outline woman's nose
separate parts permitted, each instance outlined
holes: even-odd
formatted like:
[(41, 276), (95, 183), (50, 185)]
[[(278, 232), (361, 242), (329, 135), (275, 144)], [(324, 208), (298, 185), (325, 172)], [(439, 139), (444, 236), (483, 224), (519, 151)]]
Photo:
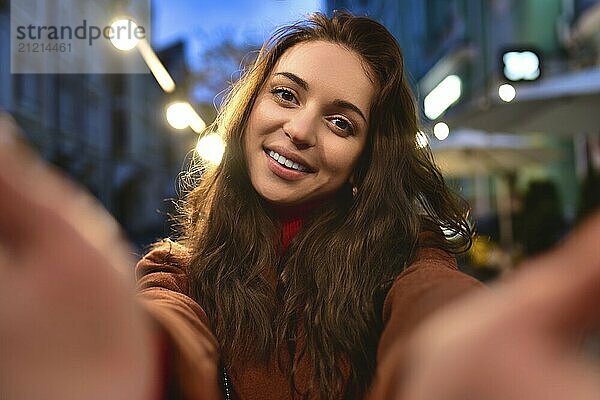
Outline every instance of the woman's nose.
[(308, 109), (296, 109), (292, 116), (283, 124), (283, 131), (298, 148), (305, 148), (314, 146), (316, 142), (316, 135), (317, 133), (319, 116)]

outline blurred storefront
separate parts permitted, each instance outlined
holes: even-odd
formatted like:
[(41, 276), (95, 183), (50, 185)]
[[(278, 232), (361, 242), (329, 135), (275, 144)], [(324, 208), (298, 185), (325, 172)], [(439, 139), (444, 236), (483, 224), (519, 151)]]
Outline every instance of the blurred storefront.
[[(582, 183), (599, 170), (600, 166), (591, 155), (598, 151), (597, 139), (600, 134), (600, 115), (593, 110), (600, 110), (600, 2), (562, 1), (527, 1), (517, 2), (505, 0), (487, 2), (488, 7), (482, 8), (481, 37), (479, 45), (468, 42), (466, 47), (441, 58), (419, 83), (425, 97), (431, 88), (450, 74), (463, 78), (462, 92), (459, 100), (430, 122), (432, 126), (442, 121), (449, 125), (451, 132), (467, 128), (490, 133), (502, 132), (532, 137), (543, 148), (561, 153), (562, 158), (516, 169), (510, 174), (495, 174), (490, 183), (489, 193), (500, 191), (498, 176), (509, 180), (510, 190), (519, 198), (503, 205), (499, 196), (493, 195), (497, 203), (487, 210), (476, 207), (482, 202), (474, 201), (476, 215), (484, 220), (490, 210), (501, 222), (503, 213), (509, 212), (511, 217), (520, 221), (515, 236), (522, 253), (531, 254), (528, 244), (534, 240), (525, 234), (538, 237), (542, 234), (532, 227), (523, 225), (524, 220), (541, 227), (545, 221), (565, 221), (566, 226), (572, 224), (582, 208)], [(505, 56), (508, 52), (519, 55), (527, 53), (538, 56), (538, 71), (532, 74), (532, 80), (518, 79), (511, 81)], [(554, 187), (559, 207), (548, 207), (554, 211), (538, 218), (529, 218), (544, 208), (547, 198), (538, 198), (538, 204), (525, 206), (525, 200), (543, 182)], [(512, 90), (511, 97), (502, 96), (502, 85)], [(473, 184), (473, 175), (463, 178), (463, 185)], [(554, 235), (555, 241), (559, 239), (562, 227)]]
[[(523, 221), (525, 197), (545, 182), (556, 187), (557, 207), (549, 207), (555, 215), (545, 215), (550, 219), (565, 221), (565, 227), (574, 223), (591, 198), (596, 199), (598, 194), (583, 190), (600, 170), (600, 16), (600, 0), (409, 0), (398, 2), (379, 0), (328, 0), (326, 10), (345, 9), (380, 20), (394, 33), (403, 49), (406, 66), (412, 78), (423, 113), (424, 131), (448, 179), (471, 204), (480, 233), (502, 248), (522, 239), (517, 231), (506, 239), (507, 220), (512, 230), (526, 230), (517, 220)], [(482, 148), (474, 138), (489, 135), (488, 142), (507, 134), (525, 137), (534, 150), (511, 150), (510, 156), (501, 146)], [(463, 135), (470, 131), (473, 141), (464, 145), (460, 157), (456, 157), (456, 136)], [(437, 123), (444, 123), (441, 135), (434, 134)], [(508, 68), (507, 63), (517, 60), (516, 70)]]

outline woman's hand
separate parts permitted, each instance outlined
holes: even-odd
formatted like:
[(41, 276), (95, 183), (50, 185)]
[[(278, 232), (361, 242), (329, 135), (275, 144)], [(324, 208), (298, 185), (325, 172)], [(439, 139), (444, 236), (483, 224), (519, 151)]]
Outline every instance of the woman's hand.
[(568, 239), (554, 250), (523, 265), (514, 276), (489, 291), (481, 292), (451, 305), (425, 322), (413, 336), (411, 341), (397, 347), (395, 353), (386, 358), (387, 368), (395, 373), (382, 376), (375, 388), (381, 397), (408, 400), (458, 400), (473, 399), (496, 400), (573, 400), (600, 399), (600, 364), (581, 343), (597, 332), (600, 325), (600, 212), (570, 235)]
[(133, 264), (116, 223), (84, 192), (69, 183), (18, 143), (15, 126), (7, 116), (0, 117), (0, 399), (88, 399), (151, 399), (155, 397), (156, 367), (156, 349), (149, 323), (134, 303)]

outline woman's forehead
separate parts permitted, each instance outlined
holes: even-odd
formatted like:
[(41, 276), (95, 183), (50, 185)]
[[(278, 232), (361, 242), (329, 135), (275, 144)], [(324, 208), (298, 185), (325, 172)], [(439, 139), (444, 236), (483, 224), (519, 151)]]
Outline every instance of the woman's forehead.
[(295, 75), (307, 83), (308, 89), (335, 98), (340, 98), (353, 103), (363, 110), (368, 111), (374, 94), (375, 88), (370, 78), (365, 71), (364, 62), (358, 54), (338, 44), (324, 41), (311, 41), (298, 44), (285, 51), (275, 65), (271, 74), (272, 77), (280, 76), (282, 73)]

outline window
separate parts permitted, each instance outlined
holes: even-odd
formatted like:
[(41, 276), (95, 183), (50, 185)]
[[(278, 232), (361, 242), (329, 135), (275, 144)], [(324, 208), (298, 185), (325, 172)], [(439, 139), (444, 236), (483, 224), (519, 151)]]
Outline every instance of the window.
[(15, 102), (19, 108), (26, 112), (32, 113), (36, 113), (39, 111), (41, 98), (40, 87), (41, 80), (39, 75), (31, 74), (16, 74), (14, 82), (14, 92)]
[(69, 84), (65, 84), (60, 88), (59, 97), (59, 126), (64, 130), (69, 132), (73, 132), (76, 126), (75, 122), (76, 118), (75, 111), (75, 103), (73, 89)]

